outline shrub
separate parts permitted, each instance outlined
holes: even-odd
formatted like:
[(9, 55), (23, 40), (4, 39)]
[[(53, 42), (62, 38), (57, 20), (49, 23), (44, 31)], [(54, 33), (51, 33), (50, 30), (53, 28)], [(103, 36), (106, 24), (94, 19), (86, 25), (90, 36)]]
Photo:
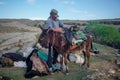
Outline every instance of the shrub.
[(119, 46), (120, 44), (120, 33), (118, 29), (118, 28), (113, 25), (103, 24), (98, 23), (100, 22), (92, 22), (88, 23), (87, 27), (85, 29), (86, 31), (92, 33), (93, 34), (95, 38), (94, 41), (104, 44), (108, 45), (113, 47), (120, 48)]

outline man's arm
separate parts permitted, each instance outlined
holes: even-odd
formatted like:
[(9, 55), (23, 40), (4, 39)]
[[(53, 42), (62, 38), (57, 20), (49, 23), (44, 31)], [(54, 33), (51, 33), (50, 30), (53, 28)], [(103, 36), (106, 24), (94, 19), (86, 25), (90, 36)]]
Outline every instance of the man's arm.
[(65, 28), (65, 26), (59, 19), (59, 25), (61, 28)]

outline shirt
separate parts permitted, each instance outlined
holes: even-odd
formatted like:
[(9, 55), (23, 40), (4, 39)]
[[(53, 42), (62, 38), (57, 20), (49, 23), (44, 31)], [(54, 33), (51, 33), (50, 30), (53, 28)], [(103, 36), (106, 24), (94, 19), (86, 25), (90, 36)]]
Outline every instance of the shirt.
[(63, 28), (64, 26), (64, 24), (58, 19), (54, 20), (49, 17), (45, 24), (45, 27), (46, 29), (50, 27), (52, 29)]

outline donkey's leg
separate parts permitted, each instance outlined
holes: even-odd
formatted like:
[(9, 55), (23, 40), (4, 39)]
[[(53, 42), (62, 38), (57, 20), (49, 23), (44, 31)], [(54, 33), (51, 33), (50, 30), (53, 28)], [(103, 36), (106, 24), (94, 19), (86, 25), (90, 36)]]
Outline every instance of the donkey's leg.
[(66, 68), (66, 74), (67, 76), (69, 72), (67, 59), (67, 53), (68, 52), (64, 53), (64, 61)]
[(82, 65), (83, 67), (86, 63), (86, 52), (84, 51), (82, 51), (84, 56), (84, 61)]
[(60, 56), (60, 66), (61, 64), (60, 68), (61, 72), (63, 69), (63, 65), (64, 61), (63, 60), (63, 56)]
[(90, 34), (87, 39), (86, 51), (87, 53), (87, 67), (91, 66), (90, 65), (90, 52), (92, 40), (92, 36)]
[(87, 67), (91, 66), (90, 65), (90, 52), (91, 51), (87, 50)]

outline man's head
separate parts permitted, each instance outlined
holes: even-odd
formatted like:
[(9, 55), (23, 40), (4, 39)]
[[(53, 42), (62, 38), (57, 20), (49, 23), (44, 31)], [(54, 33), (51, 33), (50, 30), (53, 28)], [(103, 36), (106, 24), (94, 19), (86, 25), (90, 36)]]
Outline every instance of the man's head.
[(56, 9), (52, 9), (50, 13), (50, 15), (54, 20), (54, 18), (57, 19), (55, 18), (60, 17), (58, 15), (58, 11)]

